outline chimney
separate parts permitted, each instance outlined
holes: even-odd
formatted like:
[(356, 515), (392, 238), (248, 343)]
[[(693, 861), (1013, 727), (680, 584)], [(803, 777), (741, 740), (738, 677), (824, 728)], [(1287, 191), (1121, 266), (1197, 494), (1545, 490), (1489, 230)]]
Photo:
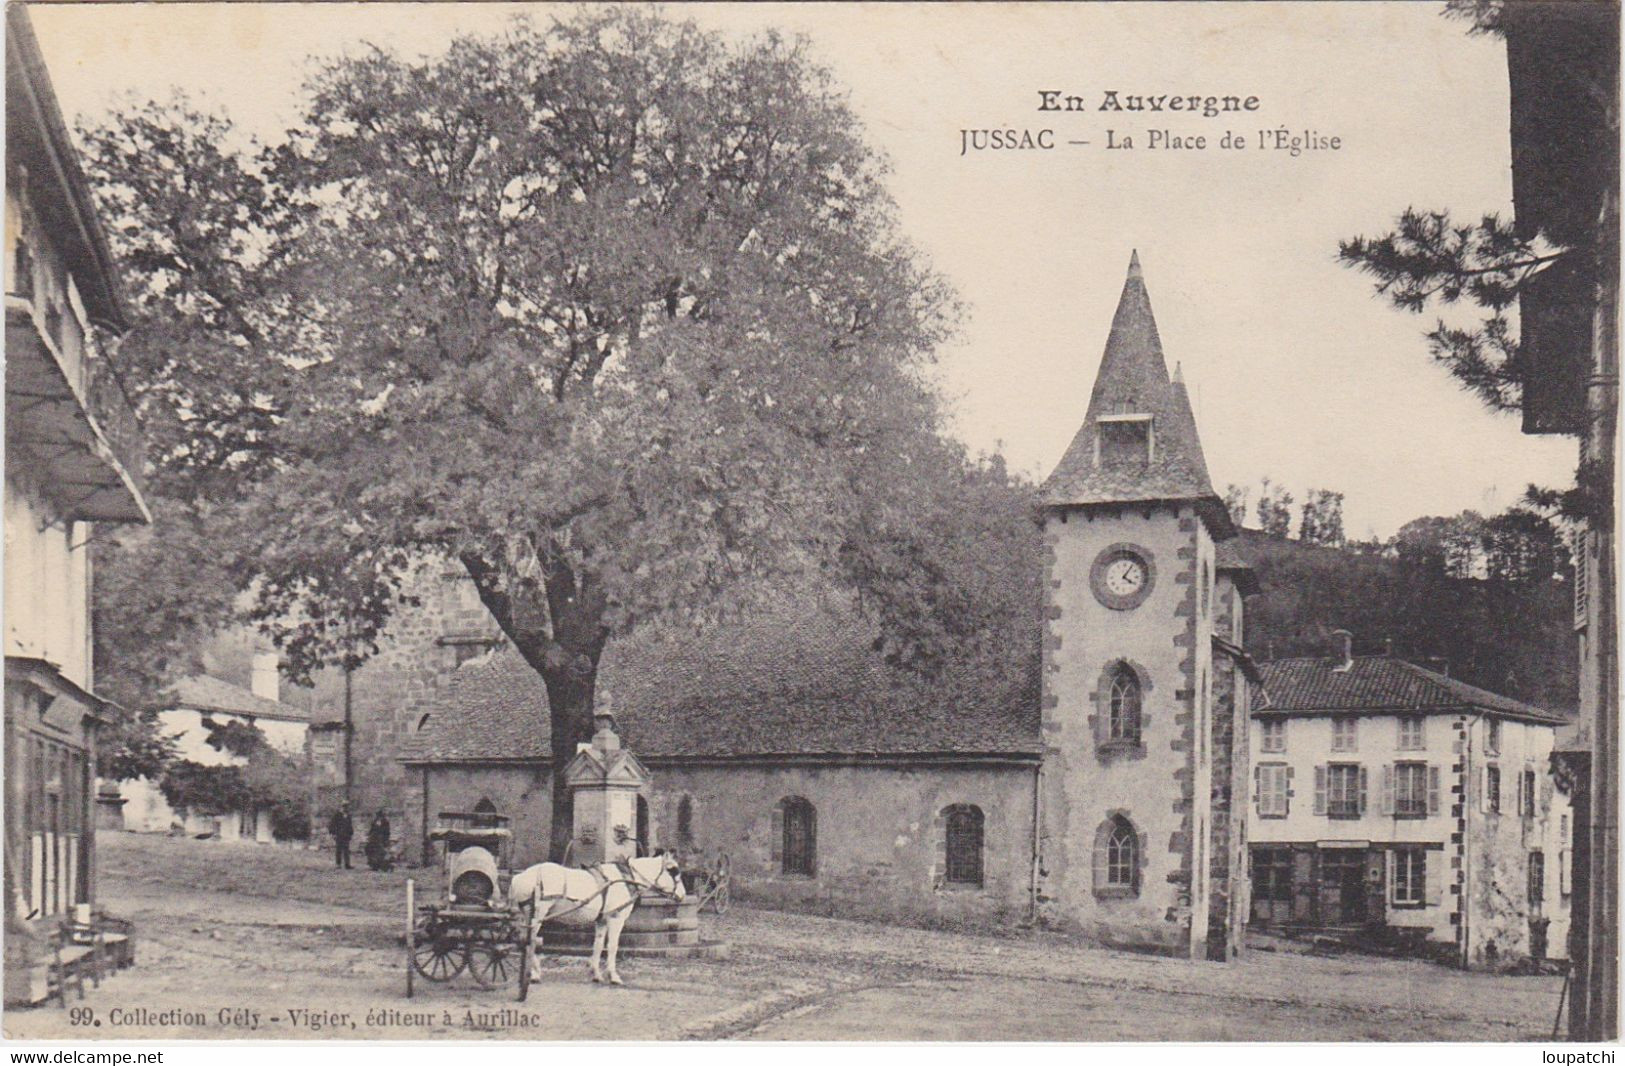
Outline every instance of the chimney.
[(1332, 640), (1333, 662), (1332, 668), (1333, 672), (1348, 672), (1352, 667), (1352, 632), (1338, 628), (1331, 633)]
[(279, 656), (275, 651), (255, 653), (252, 661), (250, 687), (252, 693), (256, 696), (274, 701), (279, 701)]
[(1449, 659), (1445, 657), (1423, 657), (1418, 664), (1446, 677), (1450, 677), (1450, 666)]

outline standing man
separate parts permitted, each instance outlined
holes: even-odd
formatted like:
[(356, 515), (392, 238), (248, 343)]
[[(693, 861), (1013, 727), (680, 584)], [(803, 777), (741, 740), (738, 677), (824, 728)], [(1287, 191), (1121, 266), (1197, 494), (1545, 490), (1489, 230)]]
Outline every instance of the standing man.
[(341, 805), (331, 818), (329, 824), (329, 830), (335, 845), (335, 862), (337, 868), (351, 869), (349, 849), (353, 831), (353, 826), (346, 803)]

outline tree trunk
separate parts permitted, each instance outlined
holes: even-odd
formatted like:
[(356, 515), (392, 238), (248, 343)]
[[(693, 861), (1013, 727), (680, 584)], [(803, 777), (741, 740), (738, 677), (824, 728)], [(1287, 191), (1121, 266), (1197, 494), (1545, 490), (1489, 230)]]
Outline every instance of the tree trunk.
[(592, 734), (593, 698), (596, 672), (583, 678), (568, 668), (564, 670), (542, 670), (541, 674), (548, 693), (551, 722), (551, 772), (552, 820), (548, 854), (552, 861), (562, 862), (573, 834), (573, 808), (569, 791), (565, 788), (564, 771), (576, 753), (578, 744), (589, 741)]
[(591, 741), (597, 668), (609, 633), (602, 623), (605, 603), (590, 576), (580, 578), (564, 563), (549, 564), (541, 587), (507, 588), (500, 580), (498, 571), (481, 557), (466, 553), (461, 559), (474, 580), (482, 601), (527, 663), (539, 673), (547, 690), (552, 768), (552, 821), (548, 857), (561, 862), (572, 835), (573, 818), (569, 794), (564, 786), (564, 770), (575, 755), (579, 744)]

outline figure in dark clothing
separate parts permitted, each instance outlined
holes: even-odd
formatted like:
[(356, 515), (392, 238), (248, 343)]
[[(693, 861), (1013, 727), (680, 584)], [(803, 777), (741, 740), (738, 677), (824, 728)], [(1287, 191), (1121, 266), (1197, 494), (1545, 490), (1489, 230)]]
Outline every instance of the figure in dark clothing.
[(365, 856), (369, 868), (375, 871), (389, 871), (393, 864), (390, 852), (390, 823), (384, 811), (379, 810), (370, 824), (365, 847)]
[(336, 868), (351, 869), (350, 844), (353, 834), (353, 825), (346, 805), (335, 812), (330, 820), (328, 828), (334, 842)]

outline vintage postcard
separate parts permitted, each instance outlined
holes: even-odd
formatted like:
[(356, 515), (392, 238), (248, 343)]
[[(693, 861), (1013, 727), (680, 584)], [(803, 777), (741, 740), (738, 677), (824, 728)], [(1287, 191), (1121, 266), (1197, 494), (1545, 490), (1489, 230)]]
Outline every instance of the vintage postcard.
[(6, 10), (4, 737), (5, 1038), (20, 1041), (1612, 1041), (1618, 1037), (1617, 468), (1620, 11), (1615, 3), (1454, 0), (1436, 3), (733, 4), (11, 3)]

